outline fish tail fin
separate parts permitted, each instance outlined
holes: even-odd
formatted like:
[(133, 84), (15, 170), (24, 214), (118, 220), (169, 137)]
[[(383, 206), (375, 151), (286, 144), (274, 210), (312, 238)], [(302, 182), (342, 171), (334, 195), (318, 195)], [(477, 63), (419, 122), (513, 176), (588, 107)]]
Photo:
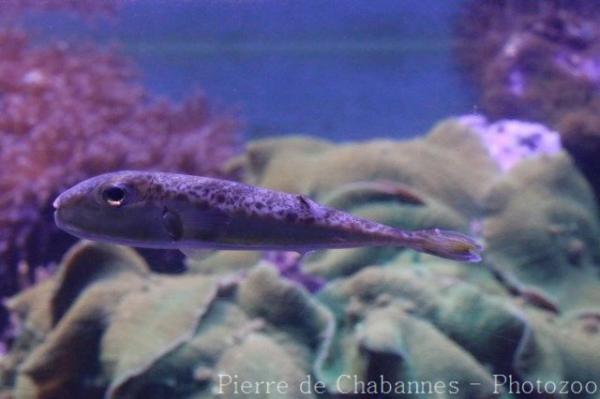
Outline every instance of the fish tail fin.
[(465, 262), (478, 262), (482, 259), (481, 254), (483, 247), (472, 238), (459, 232), (436, 229), (427, 229), (429, 230), (405, 231), (401, 231), (406, 246), (417, 251), (426, 253), (453, 260)]

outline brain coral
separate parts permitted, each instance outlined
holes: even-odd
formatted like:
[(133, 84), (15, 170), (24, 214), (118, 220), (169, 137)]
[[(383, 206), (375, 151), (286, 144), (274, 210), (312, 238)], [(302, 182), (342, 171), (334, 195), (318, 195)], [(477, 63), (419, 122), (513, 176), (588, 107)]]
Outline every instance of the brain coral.
[(484, 227), (488, 260), (514, 277), (521, 283), (539, 289), (547, 297), (558, 304), (562, 310), (581, 312), (590, 309), (595, 309), (600, 301), (600, 224), (598, 220), (598, 210), (592, 191), (565, 153), (554, 156), (527, 161), (516, 167), (493, 186), (486, 199), (487, 209)]
[[(430, 389), (426, 381), (439, 382), (445, 392), (459, 387), (452, 398), (495, 398), (494, 373), (511, 374), (520, 380), (560, 381), (566, 379), (593, 380), (600, 365), (599, 336), (583, 319), (572, 320), (539, 308), (514, 297), (488, 275), (486, 284), (460, 278), (464, 270), (445, 260), (429, 260), (418, 264), (406, 259), (397, 259), (382, 267), (368, 267), (348, 277), (332, 281), (315, 297), (278, 275), (274, 268), (262, 264), (248, 265), (247, 272), (234, 280), (224, 276), (195, 273), (180, 276), (154, 275), (135, 252), (125, 248), (84, 242), (71, 249), (53, 278), (12, 298), (8, 303), (20, 324), (20, 332), (10, 352), (0, 361), (0, 390), (17, 398), (117, 398), (316, 397), (314, 390), (300, 387), (304, 380), (319, 381), (323, 390), (334, 397), (357, 392), (387, 392), (391, 398)], [(231, 379), (253, 383), (263, 381), (285, 382), (287, 389), (283, 395), (272, 388), (268, 395), (264, 385), (243, 394)]]
[[(326, 389), (325, 397), (363, 397), (403, 397), (436, 388), (455, 398), (519, 398), (494, 384), (494, 374), (510, 375), (517, 381), (541, 381), (540, 397), (552, 397), (552, 381), (595, 381), (600, 369), (600, 281), (599, 230), (597, 209), (590, 188), (564, 152), (525, 160), (501, 174), (479, 141), (479, 136), (454, 120), (439, 124), (427, 138), (401, 143), (390, 141), (340, 145), (304, 138), (265, 140), (251, 144), (247, 152), (228, 166), (245, 170), (249, 179), (304, 191), (355, 212), (410, 227), (441, 223), (468, 230), (470, 218), (477, 218), (488, 249), (482, 264), (465, 264), (394, 249), (331, 252), (306, 262), (304, 270), (323, 276), (323, 286), (315, 295), (294, 282), (303, 281), (271, 265), (286, 262), (254, 253), (221, 251), (202, 261), (192, 261), (186, 274), (175, 276), (154, 274), (135, 252), (126, 248), (85, 242), (75, 246), (63, 260), (55, 276), (7, 301), (16, 322), (16, 338), (0, 365), (0, 380), (3, 393), (20, 398), (95, 397), (121, 398), (316, 397), (316, 391), (298, 392), (300, 384), (309, 378)], [(242, 393), (232, 384), (221, 384), (229, 376), (242, 381), (285, 381), (290, 389), (286, 394)], [(456, 157), (467, 149), (474, 151), (470, 157)], [(354, 159), (356, 168), (348, 168), (347, 159)], [(299, 178), (287, 181), (278, 172)], [(476, 179), (486, 177), (486, 186)]]
[(221, 384), (219, 375), (237, 376), (243, 381), (286, 381), (290, 386), (291, 397), (313, 397), (298, 393), (298, 385), (310, 371), (331, 331), (333, 320), (329, 312), (300, 288), (280, 278), (273, 268), (258, 266), (241, 281), (233, 285), (208, 275), (190, 274), (183, 276), (151, 275), (145, 262), (132, 250), (113, 246), (84, 243), (73, 248), (65, 258), (56, 276), (11, 300), (9, 305), (21, 322), (21, 332), (11, 352), (2, 362), (2, 387), (11, 389), (16, 397), (40, 398), (77, 397), (135, 398), (165, 397), (237, 397), (233, 386)]
[(380, 376), (384, 376), (384, 381), (404, 382), (399, 388), (401, 392), (389, 397), (403, 397), (401, 393), (415, 394), (431, 388), (422, 385), (412, 386), (407, 381), (443, 382), (443, 392), (448, 392), (454, 380), (461, 389), (448, 397), (489, 398), (506, 393), (506, 387), (500, 388), (494, 385), (493, 374), (510, 375), (521, 381), (560, 381), (571, 378), (594, 382), (600, 365), (600, 339), (597, 333), (586, 331), (585, 321), (558, 317), (497, 292), (493, 293), (444, 273), (433, 272), (426, 263), (417, 268), (408, 265), (392, 264), (385, 268), (366, 268), (348, 278), (334, 281), (319, 294), (319, 298), (335, 315), (337, 328), (323, 363), (319, 365), (318, 374), (335, 391), (347, 392), (353, 389), (352, 379), (343, 379), (344, 384), (336, 384), (340, 375), (357, 375), (360, 381), (374, 381), (380, 391), (385, 388)]
[[(249, 144), (245, 153), (230, 163), (230, 167), (243, 169), (246, 179), (252, 183), (281, 190), (306, 194), (323, 203), (391, 225), (411, 229), (439, 227), (469, 232), (472, 224), (482, 213), (484, 196), (488, 185), (500, 174), (499, 168), (486, 152), (479, 137), (470, 127), (455, 118), (440, 123), (425, 137), (407, 141), (373, 140), (366, 142), (337, 145), (325, 141), (299, 137), (260, 140)], [(322, 251), (309, 259), (305, 268), (313, 273), (329, 278), (351, 273), (368, 263), (379, 263), (394, 255), (399, 249), (363, 249)]]
[(152, 96), (135, 79), (134, 69), (127, 59), (110, 50), (91, 45), (75, 45), (62, 42), (40, 46), (30, 45), (27, 33), (3, 29), (0, 33), (0, 161), (4, 167), (0, 172), (0, 293), (15, 292), (18, 263), (33, 267), (58, 259), (72, 240), (56, 229), (52, 220), (51, 204), (56, 195), (75, 182), (99, 173), (119, 169), (151, 169), (176, 171), (207, 175), (219, 175), (222, 163), (235, 153), (238, 143), (238, 124), (232, 117), (214, 111), (201, 94), (178, 105)]

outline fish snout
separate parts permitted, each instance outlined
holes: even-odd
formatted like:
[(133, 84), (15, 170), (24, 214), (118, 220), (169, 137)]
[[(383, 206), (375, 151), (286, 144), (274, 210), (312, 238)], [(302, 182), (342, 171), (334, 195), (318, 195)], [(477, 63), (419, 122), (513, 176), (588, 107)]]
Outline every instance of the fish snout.
[(68, 192), (64, 192), (57, 197), (52, 204), (55, 211), (56, 211), (67, 208), (68, 206), (74, 202), (75, 202), (73, 196), (67, 191)]
[(75, 220), (78, 219), (77, 214), (79, 214), (79, 204), (81, 200), (77, 194), (67, 190), (59, 195), (53, 202), (54, 214), (54, 220), (57, 226), (63, 230)]
[(60, 208), (62, 200), (61, 199), (62, 195), (59, 195), (54, 201), (52, 205), (55, 210), (58, 210)]
[(65, 228), (65, 212), (67, 208), (66, 203), (68, 202), (67, 198), (66, 193), (62, 193), (53, 201), (54, 215), (54, 221), (56, 225), (60, 228), (64, 230)]
[(75, 206), (84, 200), (84, 196), (81, 195), (78, 191), (73, 189), (68, 190), (63, 192), (56, 198), (52, 204), (55, 210), (59, 210), (69, 208)]

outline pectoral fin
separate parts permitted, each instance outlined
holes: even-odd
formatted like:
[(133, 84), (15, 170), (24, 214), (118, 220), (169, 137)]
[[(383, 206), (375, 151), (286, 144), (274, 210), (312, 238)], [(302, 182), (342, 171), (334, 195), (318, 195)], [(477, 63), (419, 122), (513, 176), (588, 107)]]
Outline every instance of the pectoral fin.
[(162, 214), (162, 218), (163, 226), (173, 241), (178, 241), (182, 238), (183, 234), (183, 227), (181, 219), (178, 214), (172, 211), (165, 207)]

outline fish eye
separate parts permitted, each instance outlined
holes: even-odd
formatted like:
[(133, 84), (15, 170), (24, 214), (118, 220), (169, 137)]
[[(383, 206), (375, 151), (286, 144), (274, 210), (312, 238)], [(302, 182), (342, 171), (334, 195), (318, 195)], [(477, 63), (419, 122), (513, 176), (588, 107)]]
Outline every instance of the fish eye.
[(122, 206), (124, 202), (126, 197), (126, 189), (122, 187), (114, 185), (116, 186), (110, 186), (103, 189), (102, 194), (102, 198), (104, 202), (113, 207), (117, 207)]

